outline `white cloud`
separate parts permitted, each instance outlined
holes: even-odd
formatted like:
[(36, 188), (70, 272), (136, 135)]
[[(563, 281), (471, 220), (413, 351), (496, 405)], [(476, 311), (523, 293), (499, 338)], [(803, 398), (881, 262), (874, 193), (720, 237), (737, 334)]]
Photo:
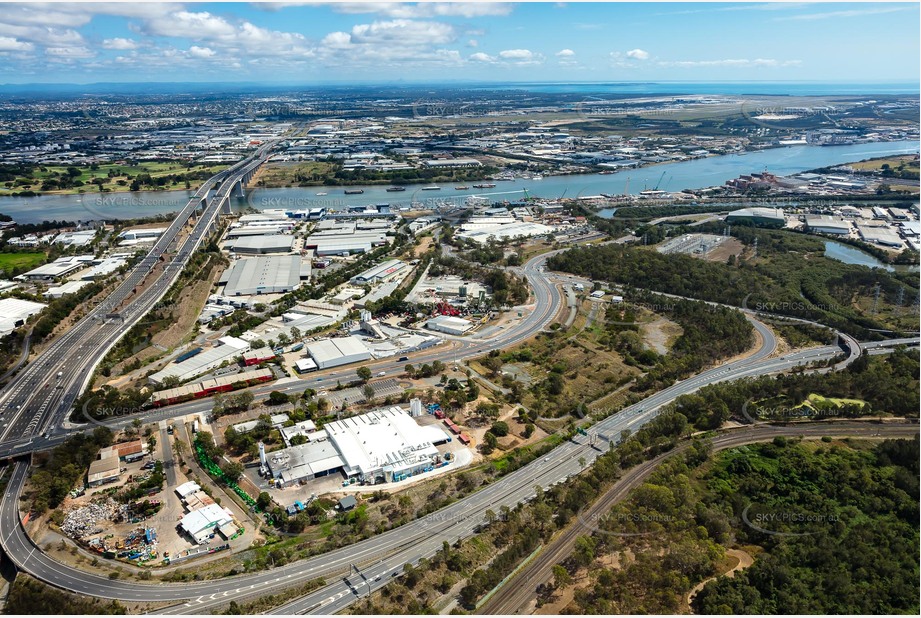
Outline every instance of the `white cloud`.
[(456, 40), (456, 35), (452, 26), (444, 23), (416, 21), (400, 19), (390, 21), (376, 22), (369, 24), (360, 24), (353, 27), (351, 35), (353, 43), (369, 44), (396, 44), (409, 46), (447, 44)]
[(22, 51), (26, 52), (34, 49), (34, 44), (24, 41), (20, 41), (13, 37), (0, 36), (0, 52)]
[(570, 58), (575, 56), (575, 52), (570, 49), (564, 49), (554, 54), (558, 57), (563, 58)]
[(439, 17), (460, 17), (467, 18), (508, 15), (514, 10), (514, 3), (478, 2), (435, 2), (413, 3), (391, 2), (311, 2), (292, 2), (258, 3), (258, 7), (275, 10), (293, 6), (327, 6), (336, 12), (348, 14), (378, 14), (390, 18), (413, 19)]
[(222, 17), (206, 12), (193, 12), (182, 10), (148, 19), (139, 27), (142, 33), (155, 36), (188, 38), (199, 43), (207, 43), (210, 48), (218, 47), (230, 55), (254, 57), (284, 57), (288, 58), (307, 57), (312, 55), (313, 51), (306, 38), (298, 33), (269, 30), (245, 21), (233, 23)]
[(475, 39), (472, 39), (468, 40), (467, 45), (469, 47), (474, 48), (478, 47), (478, 41)]
[(640, 60), (645, 60), (649, 58), (649, 53), (641, 49), (637, 48), (626, 52), (626, 56), (633, 59)]
[(217, 52), (207, 47), (191, 46), (188, 51), (190, 56), (196, 58), (210, 58), (216, 55)]
[(139, 48), (137, 42), (131, 39), (117, 37), (110, 39), (105, 39), (102, 44), (102, 48), (113, 50), (131, 50)]
[(534, 56), (532, 51), (525, 49), (513, 49), (509, 50), (504, 50), (499, 52), (499, 56), (504, 59), (511, 60), (531, 60)]
[(488, 54), (482, 52), (478, 52), (471, 55), (469, 59), (474, 62), (489, 63), (493, 63), (497, 60)]
[(86, 47), (80, 46), (78, 47), (47, 47), (45, 50), (46, 55), (61, 59), (71, 60), (76, 59), (82, 59), (94, 57), (95, 53)]

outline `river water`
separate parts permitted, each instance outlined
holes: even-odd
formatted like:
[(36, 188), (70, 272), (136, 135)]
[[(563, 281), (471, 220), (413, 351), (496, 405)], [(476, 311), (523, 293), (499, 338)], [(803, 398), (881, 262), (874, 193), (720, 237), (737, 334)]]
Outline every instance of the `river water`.
[(872, 255), (854, 247), (833, 241), (825, 241), (825, 257), (843, 262), (849, 264), (853, 264), (865, 266), (872, 268), (881, 268), (890, 272), (896, 271), (913, 272), (918, 272), (919, 266), (903, 265), (890, 265), (882, 262)]
[[(767, 170), (778, 175), (787, 175), (816, 168), (874, 157), (918, 152), (918, 143), (912, 140), (840, 146), (791, 146), (741, 154), (716, 156), (682, 162), (656, 165), (609, 174), (591, 174), (545, 177), (541, 180), (495, 181), (496, 188), (475, 190), (471, 185), (483, 183), (465, 182), (469, 189), (457, 190), (454, 184), (442, 184), (440, 190), (423, 190), (423, 185), (407, 185), (404, 192), (387, 192), (385, 185), (351, 186), (347, 189), (364, 189), (363, 195), (344, 195), (344, 187), (323, 187), (256, 189), (248, 192), (246, 200), (236, 200), (235, 207), (248, 205), (258, 209), (296, 209), (323, 207), (334, 210), (385, 203), (398, 207), (420, 202), (427, 207), (441, 203), (462, 204), (468, 196), (483, 196), (491, 202), (520, 199), (527, 196), (550, 198), (572, 198), (607, 194), (638, 193), (647, 188), (675, 191), (719, 185), (742, 174)], [(45, 220), (84, 220), (145, 217), (177, 211), (186, 203), (193, 191), (150, 192), (68, 195), (44, 195), (27, 198), (0, 196), (0, 212), (21, 223), (36, 223)]]

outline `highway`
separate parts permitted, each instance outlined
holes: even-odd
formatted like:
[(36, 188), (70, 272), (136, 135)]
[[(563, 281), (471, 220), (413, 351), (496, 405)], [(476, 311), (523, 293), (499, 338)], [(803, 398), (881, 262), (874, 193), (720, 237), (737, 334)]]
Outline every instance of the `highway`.
[[(267, 594), (325, 575), (328, 585), (277, 610), (281, 613), (333, 613), (353, 602), (364, 589), (379, 587), (401, 570), (403, 565), (433, 555), (445, 540), (452, 542), (470, 536), (483, 522), (487, 509), (498, 513), (502, 506), (512, 507), (533, 496), (536, 484), (545, 487), (562, 482), (580, 471), (579, 458), (592, 462), (599, 452), (589, 445), (589, 438), (581, 437), (558, 446), (545, 457), (502, 478), (471, 495), (435, 513), (401, 527), (326, 554), (259, 573), (185, 584), (168, 583), (150, 584), (114, 580), (61, 565), (33, 545), (20, 524), (17, 503), (27, 472), (26, 464), (17, 462), (0, 507), (0, 539), (9, 556), (21, 569), (48, 583), (85, 595), (135, 602), (179, 602), (164, 613), (210, 612), (232, 600)], [(635, 431), (675, 398), (715, 382), (783, 371), (808, 362), (830, 360), (842, 352), (837, 346), (824, 346), (772, 358), (777, 343), (769, 329), (749, 315), (762, 340), (762, 346), (748, 357), (709, 370), (674, 385), (597, 423), (590, 431), (606, 450), (605, 441), (618, 442), (623, 429)], [(530, 260), (521, 269), (534, 291), (534, 310), (492, 340), (471, 340), (412, 356), (411, 361), (416, 364), (438, 360), (445, 361), (513, 346), (546, 327), (562, 306), (560, 290), (543, 270), (548, 253)], [(351, 379), (355, 371), (348, 369), (254, 389), (261, 396), (272, 390), (299, 392), (309, 386), (318, 390), (332, 385), (344, 375)], [(3, 443), (0, 455), (17, 455), (59, 444), (72, 429), (47, 437), (30, 437), (30, 442)], [(191, 413), (210, 411), (210, 401), (197, 401), (148, 412), (140, 416), (145, 423)], [(375, 370), (403, 370), (398, 360), (375, 363)], [(350, 581), (333, 577), (346, 574), (353, 564), (363, 569), (362, 574), (353, 573)], [(112, 422), (113, 426), (129, 424), (130, 418)], [(213, 200), (208, 207), (219, 208), (219, 200)]]
[[(536, 596), (536, 587), (552, 578), (552, 567), (571, 555), (578, 537), (592, 532), (591, 523), (601, 520), (606, 512), (644, 482), (665, 460), (685, 451), (691, 442), (684, 442), (676, 448), (627, 470), (620, 479), (588, 508), (584, 510), (530, 562), (500, 588), (476, 613), (486, 615), (509, 615), (530, 612), (530, 603)], [(898, 422), (880, 424), (864, 421), (836, 421), (799, 423), (786, 425), (757, 425), (725, 431), (711, 439), (712, 452), (754, 443), (768, 441), (778, 436), (818, 439), (824, 436), (868, 438), (911, 438), (918, 434), (918, 424)]]
[[(0, 456), (37, 449), (36, 438), (47, 438), (60, 431), (59, 425), (70, 412), (74, 402), (88, 385), (94, 368), (125, 333), (154, 307), (176, 281), (193, 253), (199, 248), (203, 240), (214, 228), (218, 212), (225, 205), (236, 182), (250, 174), (267, 156), (272, 144), (266, 144), (249, 157), (216, 175), (203, 184), (156, 242), (148, 254), (126, 274), (122, 281), (106, 299), (55, 340), (9, 382), (0, 395)], [(179, 244), (179, 238), (183, 229), (193, 218), (195, 223), (191, 233)], [(196, 213), (204, 202), (203, 212)]]

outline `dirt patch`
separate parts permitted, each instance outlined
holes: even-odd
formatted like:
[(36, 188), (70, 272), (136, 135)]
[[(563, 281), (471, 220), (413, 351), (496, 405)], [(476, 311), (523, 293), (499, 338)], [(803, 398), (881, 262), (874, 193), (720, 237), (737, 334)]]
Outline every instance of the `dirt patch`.
[[(731, 566), (720, 575), (731, 578), (739, 571), (752, 565), (755, 559), (748, 553), (740, 549), (727, 549), (727, 558), (731, 558), (735, 564)], [(720, 576), (718, 575), (706, 579), (695, 586), (688, 594), (685, 600), (690, 612), (690, 604), (693, 599), (706, 584)]]
[(661, 355), (666, 355), (669, 351), (677, 338), (683, 333), (683, 329), (678, 324), (663, 317), (660, 317), (655, 320), (642, 326), (643, 339), (645, 344)]
[(744, 245), (739, 240), (731, 237), (707, 253), (704, 257), (705, 260), (713, 262), (720, 262), (724, 263), (728, 260), (730, 256), (734, 256), (738, 257), (744, 249)]

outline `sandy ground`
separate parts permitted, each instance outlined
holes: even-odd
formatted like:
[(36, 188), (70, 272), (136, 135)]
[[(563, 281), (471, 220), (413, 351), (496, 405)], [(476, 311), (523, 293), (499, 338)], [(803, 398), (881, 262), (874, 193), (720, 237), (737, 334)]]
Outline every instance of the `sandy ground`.
[(660, 355), (667, 355), (671, 346), (677, 338), (682, 332), (681, 326), (663, 317), (660, 317), (652, 322), (642, 325), (642, 331), (644, 342)]

